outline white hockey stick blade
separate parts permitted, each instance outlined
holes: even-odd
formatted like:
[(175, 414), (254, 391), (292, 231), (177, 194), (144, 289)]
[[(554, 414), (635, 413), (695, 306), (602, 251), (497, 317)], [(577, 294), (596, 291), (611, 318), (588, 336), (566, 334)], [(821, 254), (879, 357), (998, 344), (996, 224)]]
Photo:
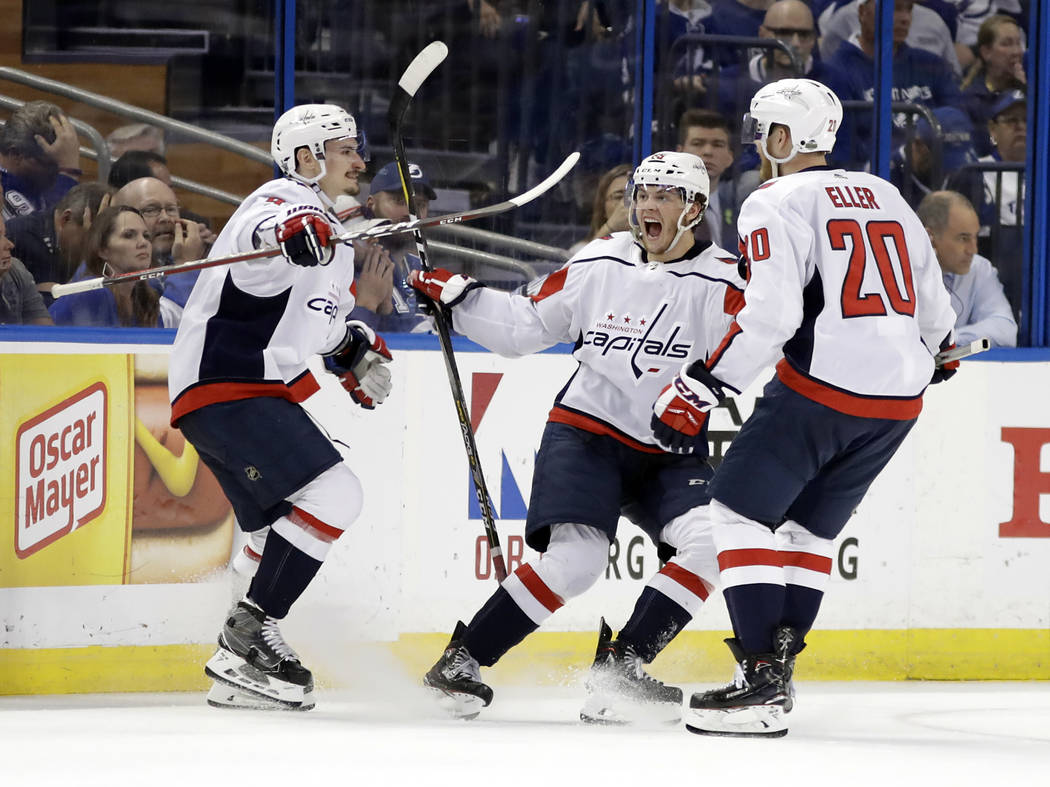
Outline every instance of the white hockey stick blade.
[[(574, 152), (568, 156), (556, 170), (538, 185), (520, 195), (498, 203), (477, 209), (390, 224), (383, 224), (360, 230), (353, 230), (334, 237), (331, 241), (343, 243), (405, 233), (424, 228), (448, 224), (456, 224), (500, 214), (517, 207), (527, 204), (548, 191), (568, 173), (579, 159), (579, 152)], [(281, 255), (279, 247), (264, 247), (247, 253), (184, 262), (106, 277), (101, 277), (57, 285), (52, 288), (52, 297), (56, 298), (118, 284), (163, 277), (169, 275)]]
[(990, 340), (986, 338), (981, 338), (968, 344), (938, 353), (934, 358), (936, 367), (944, 364), (986, 351), (990, 349)]
[(398, 85), (407, 92), (409, 96), (414, 96), (420, 86), (424, 82), (437, 66), (441, 64), (448, 55), (448, 47), (442, 41), (434, 41), (419, 52), (403, 73)]

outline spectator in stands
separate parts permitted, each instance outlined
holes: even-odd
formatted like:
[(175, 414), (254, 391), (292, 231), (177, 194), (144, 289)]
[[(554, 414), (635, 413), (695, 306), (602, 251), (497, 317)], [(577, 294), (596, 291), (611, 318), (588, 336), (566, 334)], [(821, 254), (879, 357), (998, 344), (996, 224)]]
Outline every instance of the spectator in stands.
[(6, 234), (5, 221), (0, 217), (0, 324), (18, 324), (53, 325), (52, 321), (36, 287), (32, 276), (19, 260), (12, 255), (13, 244)]
[(588, 236), (569, 248), (570, 255), (574, 255), (588, 243), (596, 239), (618, 231), (624, 231), (628, 229), (627, 213), (624, 197), (627, 182), (633, 170), (633, 166), (629, 164), (619, 164), (608, 170), (599, 178), (595, 192)]
[(161, 154), (147, 150), (129, 150), (114, 161), (111, 167), (108, 179), (109, 185), (118, 190), (131, 181), (139, 178), (152, 177), (161, 181), (171, 187), (171, 175), (166, 158)]
[(5, 219), (53, 206), (76, 184), (83, 173), (79, 167), (79, 143), (74, 126), (58, 106), (45, 101), (31, 101), (14, 111), (0, 130), (0, 184), (3, 194), (2, 215)]
[[(962, 75), (962, 68), (954, 41), (957, 29), (955, 8), (951, 4), (952, 0), (923, 0), (912, 8), (912, 19), (904, 42), (910, 47), (927, 51), (946, 63), (955, 77)], [(860, 25), (857, 12), (860, 0), (837, 0), (828, 5), (818, 17), (818, 26), (821, 33), (820, 52), (824, 61), (828, 61), (844, 43), (860, 33)], [(895, 9), (899, 10), (901, 3), (897, 1)]]
[[(172, 178), (166, 157), (151, 150), (129, 150), (118, 158), (113, 164), (109, 176), (109, 183), (115, 189), (122, 189), (127, 183), (140, 178), (155, 178), (172, 188)], [(201, 238), (205, 246), (206, 253), (217, 237), (211, 229), (207, 219), (180, 206), (180, 217), (197, 223), (200, 227)]]
[[(349, 318), (364, 322), (377, 332), (425, 332), (431, 329), (429, 320), (420, 313), (414, 290), (405, 283), (409, 271), (420, 269), (421, 261), (415, 253), (415, 243), (411, 233), (385, 237), (375, 243), (355, 244), (356, 288), (356, 302)], [(396, 163), (392, 162), (378, 170), (372, 181), (365, 208), (372, 218), (384, 223), (405, 221), (409, 213)], [(419, 219), (428, 217), (430, 202), (438, 196), (419, 166), (410, 162), (409, 171), (414, 191), (414, 200)]]
[(708, 205), (700, 228), (706, 228), (712, 243), (735, 254), (737, 243), (736, 223), (743, 201), (760, 183), (758, 170), (746, 170), (734, 178), (732, 172), (734, 156), (727, 119), (722, 115), (711, 110), (693, 109), (685, 111), (679, 120), (677, 150), (697, 155), (705, 162), (710, 182)]
[[(182, 309), (144, 281), (137, 281), (66, 296), (55, 300), (49, 310), (56, 324), (104, 327), (177, 327)], [(134, 271), (148, 268), (153, 253), (145, 219), (136, 209), (123, 205), (102, 210), (93, 224), (87, 240), (85, 263), (79, 267), (74, 280)]]
[[(932, 108), (959, 104), (960, 94), (952, 73), (941, 59), (925, 50), (910, 47), (906, 43), (912, 20), (913, 0), (896, 0), (894, 7), (893, 44), (893, 100), (925, 105)], [(872, 101), (874, 96), (874, 65), (876, 0), (860, 0), (857, 10), (859, 25), (859, 37), (844, 42), (826, 64), (824, 82), (844, 101)], [(846, 109), (831, 162), (837, 165), (845, 165), (849, 168), (863, 168), (870, 158), (872, 112), (868, 110), (852, 110)], [(894, 118), (896, 145), (903, 144), (906, 113), (897, 113)]]
[[(129, 206), (135, 208), (146, 221), (153, 248), (153, 264), (158, 266), (200, 259), (205, 256), (205, 245), (201, 235), (201, 226), (198, 222), (186, 220), (181, 217), (179, 204), (171, 188), (155, 177), (133, 179), (114, 195), (113, 204), (119, 206)], [(163, 295), (183, 308), (200, 273), (196, 271), (170, 276), (161, 280)]]
[(948, 177), (965, 167), (976, 163), (977, 158), (973, 145), (973, 125), (966, 113), (953, 107), (942, 107), (932, 111), (939, 129), (935, 129), (924, 116), (920, 116), (916, 123), (914, 136), (897, 148), (891, 161), (890, 179), (914, 210), (928, 193), (941, 188)]
[[(791, 57), (781, 50), (759, 50), (746, 64), (738, 63), (724, 67), (712, 76), (712, 94), (717, 96), (717, 107), (720, 112), (733, 118), (741, 117), (747, 112), (751, 99), (762, 85), (784, 78), (803, 77), (820, 80), (820, 63), (814, 56), (817, 37), (813, 17), (809, 7), (800, 0), (777, 0), (767, 10), (758, 31), (758, 37), (779, 40), (793, 50), (802, 68), (802, 72), (796, 72)], [(753, 168), (758, 168), (757, 154), (748, 149), (744, 154), (753, 160)]]
[(106, 140), (109, 147), (111, 157), (119, 158), (125, 153), (132, 150), (143, 151), (148, 151), (161, 155), (165, 153), (164, 133), (162, 129), (147, 123), (135, 123), (119, 127), (109, 134)]
[(1024, 48), (1020, 29), (1014, 20), (1004, 15), (991, 15), (980, 25), (976, 41), (976, 59), (962, 82), (965, 109), (970, 115), (977, 130), (975, 145), (979, 155), (989, 155), (992, 151), (991, 139), (986, 129), (994, 107), (1004, 93), (1024, 87), (1026, 79), (1023, 63)]
[[(713, 0), (712, 12), (705, 24), (706, 32), (710, 34), (752, 37), (757, 37), (767, 11), (775, 0)], [(720, 47), (713, 53), (714, 60), (722, 66), (742, 62), (741, 54), (747, 51), (732, 47)]]
[(103, 184), (89, 182), (75, 186), (63, 196), (53, 210), (40, 210), (27, 215), (14, 217), (8, 223), (8, 236), (15, 245), (14, 255), (21, 260), (34, 279), (47, 307), (51, 302), (50, 290), (55, 284), (68, 282), (83, 258), (84, 244), (94, 216), (109, 205), (112, 190)]
[(935, 191), (927, 195), (918, 207), (917, 214), (928, 232), (943, 274), (943, 280), (956, 313), (955, 338), (957, 344), (963, 345), (980, 338), (988, 338), (993, 347), (1015, 347), (1017, 342), (1017, 325), (996, 269), (988, 259), (977, 254), (978, 218), (973, 206), (963, 195), (950, 191)]

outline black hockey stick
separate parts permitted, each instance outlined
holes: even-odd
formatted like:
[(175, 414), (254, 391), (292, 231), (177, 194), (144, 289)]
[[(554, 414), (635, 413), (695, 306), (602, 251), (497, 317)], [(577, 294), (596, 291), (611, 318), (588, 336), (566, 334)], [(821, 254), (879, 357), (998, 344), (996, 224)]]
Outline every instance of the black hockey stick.
[[(452, 346), (449, 329), (450, 317), (444, 312), (440, 303), (432, 301), (431, 310), (439, 340), (471, 474), (497, 581), (502, 582), (508, 575), (495, 525), (491, 502), (478, 455), (474, 433), (467, 411), (461, 379)], [(412, 61), (401, 76), (396, 92), (389, 106), (388, 120), (394, 153), (404, 196), (412, 220), (417, 216), (413, 187), (403, 141), (403, 123), (410, 103), (419, 87), (436, 67), (443, 62), (449, 50), (443, 42), (435, 41), (426, 46)], [(423, 271), (432, 270), (426, 240), (418, 227), (411, 230)]]
[[(526, 192), (499, 203), (471, 210), (390, 224), (384, 224), (360, 230), (352, 230), (334, 237), (331, 242), (348, 243), (357, 240), (382, 237), (445, 224), (456, 224), (499, 214), (526, 204), (540, 196), (559, 182), (575, 164), (579, 157), (579, 153), (572, 153), (555, 171), (539, 184)], [(281, 255), (279, 247), (264, 247), (250, 252), (200, 259), (108, 276), (55, 285), (51, 293), (54, 298), (123, 283), (164, 277), (169, 275)]]

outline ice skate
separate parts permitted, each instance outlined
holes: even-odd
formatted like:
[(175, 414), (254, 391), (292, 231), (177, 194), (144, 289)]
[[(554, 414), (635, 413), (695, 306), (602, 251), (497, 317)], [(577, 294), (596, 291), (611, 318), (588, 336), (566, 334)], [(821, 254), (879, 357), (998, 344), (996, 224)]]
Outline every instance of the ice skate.
[(493, 690), (481, 681), (480, 666), (461, 642), (466, 627), (460, 620), (457, 624), (450, 641), (439, 660), (424, 676), (423, 684), (435, 694), (440, 705), (455, 718), (475, 719), (482, 709), (492, 702)]
[[(793, 673), (797, 654), (804, 650), (805, 644), (799, 642), (797, 633), (794, 628), (783, 626), (777, 629), (774, 636), (774, 649), (776, 657), (783, 663), (784, 681), (787, 695), (787, 699), (783, 707), (784, 713), (789, 713), (793, 708), (796, 692), (793, 680)], [(742, 680), (742, 672), (741, 663), (745, 655), (739, 642), (735, 637), (723, 640), (730, 649), (737, 664), (733, 680), (738, 683)]]
[(312, 693), (304, 695), (304, 704), (295, 707), (290, 707), (272, 699), (262, 697), (256, 694), (252, 694), (216, 681), (212, 685), (206, 697), (207, 704), (213, 707), (234, 709), (251, 710), (307, 711), (315, 707)]
[(785, 681), (785, 663), (774, 654), (758, 654), (743, 657), (739, 665), (739, 671), (733, 683), (721, 688), (692, 695), (685, 728), (698, 734), (737, 737), (780, 737), (786, 735), (788, 730), (783, 716), (789, 697)]
[(640, 722), (677, 723), (681, 718), (682, 692), (680, 688), (667, 685), (647, 674), (642, 660), (631, 646), (612, 640), (612, 631), (603, 618), (601, 622), (595, 659), (585, 683), (588, 696), (580, 713), (581, 720), (588, 723), (607, 724), (627, 724)]
[[(218, 649), (205, 665), (205, 673), (216, 682), (267, 701), (283, 709), (308, 710), (314, 706), (312, 674), (301, 663), (294, 651), (285, 643), (275, 620), (249, 601), (240, 601), (231, 609), (218, 640)], [(209, 704), (224, 707), (235, 707), (234, 700), (219, 694), (213, 697), (209, 692)]]

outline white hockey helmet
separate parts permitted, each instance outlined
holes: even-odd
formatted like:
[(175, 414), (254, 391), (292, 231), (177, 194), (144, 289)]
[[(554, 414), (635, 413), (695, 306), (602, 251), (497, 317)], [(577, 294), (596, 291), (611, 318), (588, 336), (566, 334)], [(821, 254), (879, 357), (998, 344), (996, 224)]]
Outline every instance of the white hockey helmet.
[[(624, 193), (630, 229), (636, 241), (642, 243), (642, 229), (636, 214), (636, 195), (638, 186), (676, 189), (681, 196), (684, 204), (677, 222), (678, 231), (668, 248), (673, 247), (685, 232), (700, 222), (709, 200), (710, 183), (705, 164), (700, 157), (687, 152), (663, 151), (651, 155), (644, 159), (633, 172)], [(702, 208), (695, 218), (685, 223), (686, 215), (695, 202)]]
[[(354, 117), (339, 106), (327, 104), (306, 104), (294, 107), (283, 114), (274, 125), (271, 141), (271, 155), (278, 168), (286, 175), (304, 183), (313, 184), (319, 181), (326, 173), (324, 145), (328, 140), (357, 139), (359, 155), (365, 158), (365, 142), (363, 133), (359, 133)], [(306, 178), (296, 171), (296, 150), (306, 146), (320, 163), (321, 172), (313, 178)]]
[[(841, 103), (833, 91), (820, 82), (808, 79), (782, 79), (761, 87), (752, 99), (749, 112), (744, 116), (741, 139), (745, 143), (758, 145), (769, 160), (778, 165), (793, 159), (798, 153), (827, 152), (833, 150), (836, 134), (842, 122), (843, 111)], [(788, 127), (793, 147), (789, 156), (781, 158), (771, 156), (765, 146), (768, 135), (774, 123)]]

